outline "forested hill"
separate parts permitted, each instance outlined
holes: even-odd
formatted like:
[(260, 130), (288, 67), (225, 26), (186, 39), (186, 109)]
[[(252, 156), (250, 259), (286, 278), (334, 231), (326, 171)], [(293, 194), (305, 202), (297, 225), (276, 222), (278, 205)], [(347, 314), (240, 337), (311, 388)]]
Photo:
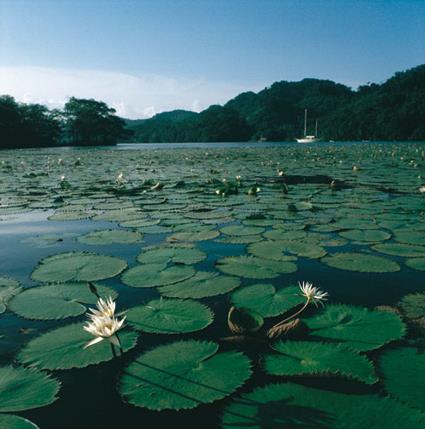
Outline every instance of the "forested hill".
[(159, 114), (150, 119), (127, 122), (127, 128), (135, 133), (131, 141), (140, 142), (238, 141), (257, 140), (263, 137), (271, 141), (292, 140), (302, 134), (305, 107), (309, 113), (309, 133), (313, 133), (315, 120), (319, 119), (319, 135), (325, 139), (344, 140), (425, 140), (425, 64), (403, 72), (399, 72), (382, 84), (370, 84), (362, 86), (354, 91), (344, 85), (327, 80), (307, 79), (297, 82), (279, 81), (257, 93), (251, 92), (242, 93), (222, 106), (214, 105), (199, 113), (178, 110)]

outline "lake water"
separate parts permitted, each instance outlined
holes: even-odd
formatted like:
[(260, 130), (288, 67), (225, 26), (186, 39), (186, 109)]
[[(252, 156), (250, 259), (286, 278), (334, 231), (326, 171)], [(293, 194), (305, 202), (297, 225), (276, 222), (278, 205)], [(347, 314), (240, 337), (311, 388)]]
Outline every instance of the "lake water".
[[(215, 273), (214, 288), (207, 285), (205, 296), (198, 297), (195, 288), (183, 297), (207, 306), (212, 316), (206, 327), (180, 333), (176, 318), (176, 333), (154, 333), (132, 318), (123, 330), (137, 334), (137, 345), (120, 357), (78, 368), (46, 370), (62, 384), (56, 401), (43, 407), (10, 412), (29, 419), (42, 429), (161, 427), (220, 428), (224, 413), (237, 397), (276, 382), (293, 383), (342, 394), (388, 396), (405, 407), (400, 413), (416, 413), (421, 407), (398, 396), (383, 380), (380, 358), (388, 350), (406, 347), (406, 339), (415, 342), (424, 333), (406, 314), (392, 315), (409, 328), (403, 334), (391, 333), (381, 342), (394, 344), (359, 349), (373, 363), (378, 383), (367, 383), (351, 378), (320, 374), (271, 375), (263, 366), (265, 356), (278, 355), (264, 332), (294, 309), (268, 316), (262, 296), (251, 302), (240, 290), (267, 284), (279, 291), (307, 280), (330, 294), (324, 311), (311, 304), (301, 318), (309, 319), (339, 304), (373, 309), (377, 306), (397, 306), (407, 295), (425, 291), (425, 194), (419, 190), (425, 183), (425, 145), (421, 143), (322, 143), (314, 145), (259, 143), (122, 144), (112, 147), (0, 151), (0, 275), (16, 279), (25, 289), (66, 282), (61, 272), (52, 274), (44, 281), (30, 278), (43, 258), (72, 251), (116, 257), (128, 264), (124, 271), (107, 277), (108, 264), (92, 279), (116, 292), (118, 311), (145, 306), (152, 300), (177, 300), (179, 282), (159, 273), (157, 279), (148, 272), (123, 282), (130, 269), (158, 262), (158, 273), (175, 268), (189, 279), (201, 272)], [(202, 389), (188, 393), (179, 387), (177, 374), (162, 378), (157, 392), (152, 381), (141, 378), (140, 384), (152, 398), (163, 395), (153, 406), (129, 404), (135, 400), (121, 391), (127, 369), (144, 353), (180, 340), (209, 341), (219, 344), (219, 354), (241, 352), (250, 360), (252, 372), (233, 388), (213, 384), (221, 375), (213, 372), (210, 389), (224, 392), (218, 400), (204, 402)], [(0, 317), (0, 357), (2, 365), (29, 366), (20, 353), (45, 333), (85, 320), (84, 313), (49, 320), (49, 310), (38, 308), (31, 312), (18, 301), (19, 293)], [(232, 302), (247, 302), (243, 306), (263, 316), (264, 326), (257, 335), (260, 340), (230, 342), (227, 315)], [(224, 427), (338, 427), (326, 420), (310, 424), (300, 418), (305, 411), (294, 411), (295, 421), (284, 420), (285, 403), (278, 412), (266, 408), (260, 420), (242, 417), (232, 425), (224, 416)], [(169, 395), (196, 397), (199, 403), (178, 411), (168, 409)], [(319, 341), (334, 345), (337, 337), (311, 332), (292, 336), (293, 341)], [(162, 257), (161, 251), (171, 249), (199, 252), (194, 262)], [(134, 233), (129, 239), (100, 237), (89, 234), (110, 229)], [(235, 278), (239, 283), (225, 291), (225, 276)], [(364, 331), (381, 329), (367, 319)], [(178, 317), (196, 320), (199, 315), (188, 313)], [(153, 252), (148, 262), (137, 255)], [(355, 341), (347, 335), (348, 347)], [(66, 302), (79, 300), (62, 297)], [(362, 424), (370, 421), (362, 416)]]

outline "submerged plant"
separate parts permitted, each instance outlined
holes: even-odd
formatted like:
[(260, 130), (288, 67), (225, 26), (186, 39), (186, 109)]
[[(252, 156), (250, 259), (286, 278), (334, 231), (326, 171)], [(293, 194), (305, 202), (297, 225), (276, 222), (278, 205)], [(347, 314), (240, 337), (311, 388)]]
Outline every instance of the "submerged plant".
[(84, 330), (96, 337), (83, 347), (87, 348), (106, 339), (111, 343), (111, 347), (116, 346), (122, 348), (117, 333), (123, 326), (126, 316), (121, 319), (115, 318), (115, 309), (116, 305), (110, 296), (107, 300), (99, 299), (96, 305), (98, 309), (90, 309), (88, 314), (89, 322), (84, 326)]
[(306, 301), (302, 307), (297, 311), (295, 313), (276, 324), (266, 333), (269, 338), (274, 338), (287, 331), (293, 327), (289, 322), (296, 318), (298, 316), (307, 308), (310, 303), (312, 303), (317, 307), (320, 305), (324, 306), (324, 301), (326, 301), (329, 293), (321, 291), (319, 288), (313, 286), (313, 284), (308, 282), (298, 282), (299, 287), (301, 292), (301, 295), (306, 298)]

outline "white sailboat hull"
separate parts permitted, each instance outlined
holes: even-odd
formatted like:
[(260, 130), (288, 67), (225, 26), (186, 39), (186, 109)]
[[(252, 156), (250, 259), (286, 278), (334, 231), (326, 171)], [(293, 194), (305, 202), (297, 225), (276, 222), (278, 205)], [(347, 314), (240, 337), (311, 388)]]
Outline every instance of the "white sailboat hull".
[(305, 143), (313, 143), (321, 141), (321, 139), (316, 137), (308, 137), (307, 135), (307, 137), (297, 139), (295, 140), (299, 143), (307, 144)]

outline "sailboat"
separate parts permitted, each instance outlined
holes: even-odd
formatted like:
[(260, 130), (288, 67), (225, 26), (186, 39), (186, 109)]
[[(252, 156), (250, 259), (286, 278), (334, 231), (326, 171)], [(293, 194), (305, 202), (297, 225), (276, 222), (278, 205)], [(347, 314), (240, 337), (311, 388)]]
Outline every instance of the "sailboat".
[(307, 117), (308, 113), (306, 108), (305, 111), (304, 130), (304, 137), (296, 139), (298, 143), (312, 143), (317, 142), (321, 140), (318, 136), (317, 138), (318, 130), (318, 122), (316, 119), (315, 134), (313, 135), (307, 135)]

